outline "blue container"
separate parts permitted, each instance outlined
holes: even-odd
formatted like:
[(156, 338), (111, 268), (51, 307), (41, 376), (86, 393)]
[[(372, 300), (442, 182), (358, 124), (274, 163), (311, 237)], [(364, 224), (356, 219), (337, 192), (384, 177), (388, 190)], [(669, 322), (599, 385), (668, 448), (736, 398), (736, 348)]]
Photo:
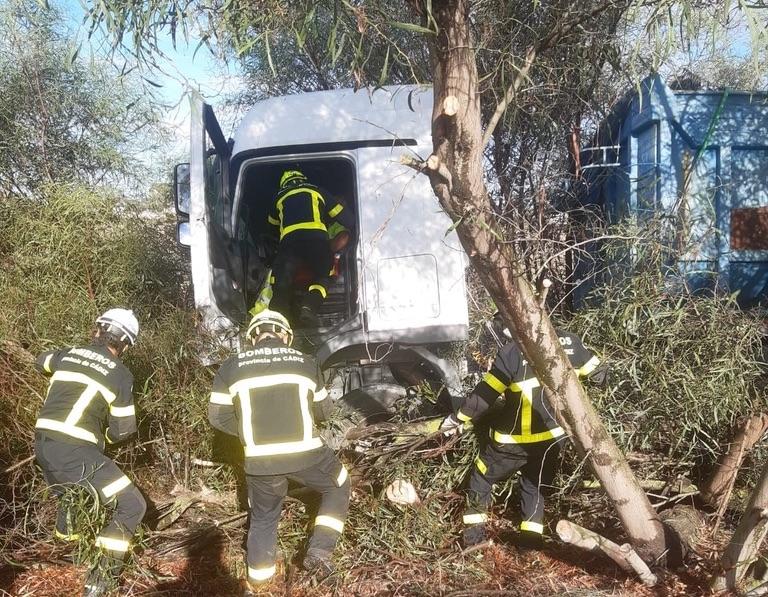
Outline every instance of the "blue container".
[[(581, 154), (582, 173), (587, 184), (581, 201), (601, 211), (611, 223), (634, 216), (639, 223), (655, 215), (674, 215), (685, 248), (677, 265), (686, 282), (695, 289), (719, 287), (738, 294), (738, 300), (744, 307), (768, 301), (768, 94), (727, 91), (673, 91), (657, 76), (650, 76), (618, 103), (600, 127), (594, 147), (584, 149)], [(588, 258), (575, 261), (574, 275), (577, 280), (592, 280), (593, 263)], [(580, 304), (593, 282), (588, 281), (579, 285), (575, 292), (575, 303)]]

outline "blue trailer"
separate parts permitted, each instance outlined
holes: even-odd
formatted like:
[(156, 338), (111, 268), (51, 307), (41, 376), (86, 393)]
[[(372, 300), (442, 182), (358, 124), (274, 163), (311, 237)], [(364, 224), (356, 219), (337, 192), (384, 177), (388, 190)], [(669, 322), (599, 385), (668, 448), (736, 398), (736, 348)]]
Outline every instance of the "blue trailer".
[[(619, 101), (599, 128), (594, 145), (581, 151), (581, 171), (585, 187), (582, 202), (599, 210), (611, 223), (633, 216), (639, 224), (652, 217), (665, 214), (674, 216), (684, 242), (677, 266), (682, 278), (695, 290), (719, 287), (738, 294), (739, 303), (746, 306), (768, 301), (768, 94), (730, 91), (683, 91), (670, 89), (658, 75), (645, 78), (638, 88)], [(575, 264), (574, 273), (577, 279), (588, 280), (595, 263), (582, 259)], [(582, 301), (591, 284), (587, 281), (576, 288), (575, 303)]]

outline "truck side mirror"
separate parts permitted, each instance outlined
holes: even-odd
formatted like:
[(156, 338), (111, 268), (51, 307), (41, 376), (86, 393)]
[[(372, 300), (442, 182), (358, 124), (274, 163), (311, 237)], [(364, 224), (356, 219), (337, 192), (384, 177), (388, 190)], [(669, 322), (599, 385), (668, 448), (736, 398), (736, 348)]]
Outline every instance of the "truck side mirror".
[(190, 199), (191, 195), (190, 176), (190, 163), (181, 163), (174, 166), (174, 198), (176, 213), (188, 216), (190, 211)]
[(183, 222), (178, 222), (176, 229), (177, 242), (181, 245), (188, 247), (191, 246), (192, 237), (191, 230), (191, 226), (189, 221), (185, 221)]

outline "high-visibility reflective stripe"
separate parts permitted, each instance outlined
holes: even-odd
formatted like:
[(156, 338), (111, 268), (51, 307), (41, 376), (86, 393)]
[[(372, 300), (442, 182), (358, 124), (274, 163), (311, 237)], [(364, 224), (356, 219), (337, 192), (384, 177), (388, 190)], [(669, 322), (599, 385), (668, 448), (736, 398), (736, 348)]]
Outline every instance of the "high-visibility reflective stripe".
[(457, 411), (456, 415), (459, 420), (463, 422), (471, 421), (471, 417), (465, 414), (464, 414), (461, 410)]
[(580, 368), (577, 371), (578, 376), (583, 377), (587, 376), (593, 372), (600, 364), (600, 360), (594, 355), (589, 361)]
[(99, 443), (95, 435), (87, 430), (55, 420), (41, 418), (36, 420), (35, 428), (55, 431), (90, 442), (95, 444)]
[(64, 422), (65, 424), (74, 426), (78, 423), (87, 407), (88, 407), (99, 391), (94, 387), (91, 386), (86, 388), (75, 403), (72, 409)]
[(106, 498), (110, 498), (124, 489), (131, 485), (131, 481), (128, 477), (124, 475), (115, 481), (109, 484), (102, 489), (102, 492)]
[(323, 445), (321, 438), (317, 437), (306, 441), (287, 442), (246, 446), (244, 452), (246, 457), (255, 457), (276, 455), (285, 454), (299, 453), (319, 448)]
[(305, 376), (297, 374), (275, 374), (246, 378), (238, 381), (230, 386), (229, 390), (232, 395), (239, 394), (254, 388), (260, 388), (281, 385), (298, 385), (302, 394), (305, 395), (310, 388), (314, 389), (317, 386), (315, 381)]
[(214, 404), (227, 405), (233, 405), (233, 397), (232, 395), (220, 392), (212, 392), (210, 398), (210, 403)]
[(112, 551), (121, 552), (127, 552), (129, 548), (129, 541), (121, 539), (101, 536), (97, 536), (94, 544), (98, 547)]
[(540, 433), (525, 435), (519, 435), (505, 434), (491, 429), (490, 435), (493, 440), (499, 443), (506, 444), (516, 444), (533, 443), (552, 439), (563, 436), (566, 432), (560, 427), (557, 427)]
[[(509, 385), (510, 389), (514, 392), (520, 392), (521, 396), (521, 413), (520, 418), (521, 432), (520, 437), (526, 438), (531, 437), (532, 411), (533, 390), (540, 386), (538, 379), (534, 377), (518, 382), (514, 382)], [(529, 439), (525, 442), (506, 442), (509, 443), (528, 443), (534, 441), (542, 441)]]
[(308, 292), (310, 292), (314, 290), (317, 290), (321, 294), (323, 298), (327, 298), (327, 291), (325, 287), (319, 284), (313, 284), (308, 287)]
[(484, 475), (487, 473), (487, 467), (485, 463), (479, 457), (475, 459), (475, 464), (480, 473)]
[[(260, 456), (303, 452), (320, 447), (323, 442), (318, 438), (312, 438), (313, 424), (308, 398), (310, 390), (316, 387), (315, 381), (301, 375), (293, 374), (276, 374), (243, 379), (230, 386), (230, 393), (239, 395), (239, 402), (246, 456)], [(303, 422), (303, 439), (299, 441), (257, 445), (252, 426), (252, 408), (250, 394), (250, 390), (279, 385), (296, 385), (298, 398)]]
[(322, 220), (319, 207), (320, 203), (324, 203), (321, 195), (316, 191), (302, 187), (298, 187), (280, 196), (277, 201), (277, 208), (280, 215), (280, 221), (284, 220), (283, 215), (284, 203), (287, 198), (300, 193), (309, 193), (312, 201), (313, 221), (294, 224), (281, 229), (280, 236), (281, 241), (287, 234), (299, 229), (317, 229), (327, 231), (326, 227)]
[(105, 400), (109, 403), (115, 400), (116, 396), (115, 394), (98, 381), (81, 373), (66, 371), (56, 371), (51, 378), (51, 383), (58, 381), (80, 383), (87, 386), (96, 388), (97, 391), (102, 394)]
[(304, 229), (311, 230), (318, 230), (327, 231), (325, 224), (321, 222), (308, 222), (304, 223), (300, 223), (288, 226), (284, 228), (281, 232), (281, 240), (290, 233), (296, 230)]
[(543, 524), (530, 521), (522, 521), (520, 527), (521, 531), (527, 531), (534, 532), (539, 534), (543, 534)]
[(504, 392), (507, 387), (507, 385), (502, 382), (495, 376), (492, 373), (488, 372), (484, 374), (483, 381), (489, 385), (492, 389), (500, 394)]
[(124, 417), (135, 416), (135, 405), (129, 405), (131, 406), (120, 407), (110, 406), (110, 415), (117, 417)]
[(337, 204), (337, 205), (330, 210), (329, 209), (328, 215), (331, 217), (335, 217), (343, 210), (343, 206), (341, 204)]
[(280, 224), (279, 220), (278, 220), (274, 218), (270, 215), (269, 217), (268, 215), (268, 222), (273, 225), (277, 225), (276, 226)]
[(319, 402), (326, 399), (328, 395), (327, 389), (323, 388), (321, 390), (314, 392), (313, 401), (315, 402)]
[(533, 409), (532, 406), (532, 395), (530, 391), (523, 390), (520, 395), (521, 399), (520, 403), (521, 407), (520, 423), (522, 436), (531, 436), (532, 414)]
[(322, 218), (320, 212), (320, 208), (321, 196), (315, 192), (311, 192), (312, 204), (313, 214), (313, 218), (315, 222), (322, 222)]
[(62, 540), (67, 541), (77, 541), (81, 538), (80, 534), (74, 533), (69, 534), (61, 533), (58, 529), (54, 529), (54, 533), (56, 537)]
[(318, 515), (315, 519), (315, 526), (323, 526), (331, 528), (339, 533), (343, 532), (344, 523), (343, 521), (328, 515)]
[(485, 513), (473, 513), (463, 515), (462, 520), (464, 524), (470, 525), (475, 524), (480, 524), (488, 521), (488, 515)]
[(534, 377), (518, 382), (512, 382), (509, 387), (512, 391), (517, 392), (525, 392), (530, 395), (534, 388), (540, 387), (539, 380)]
[(252, 425), (252, 412), (250, 398), (247, 390), (239, 394), (240, 399), (239, 404), (241, 415), (242, 436), (245, 444), (244, 451), (245, 455), (248, 456), (251, 450), (257, 450)]
[(50, 364), (53, 357), (53, 353), (50, 353), (45, 359), (43, 366), (44, 371), (51, 373)]
[(346, 468), (342, 465), (341, 471), (337, 477), (336, 482), (336, 486), (340, 487), (345, 483), (348, 477), (348, 472)]
[(273, 565), (269, 567), (260, 568), (248, 567), (248, 574), (250, 578), (256, 581), (264, 581), (272, 577), (276, 572), (276, 565)]

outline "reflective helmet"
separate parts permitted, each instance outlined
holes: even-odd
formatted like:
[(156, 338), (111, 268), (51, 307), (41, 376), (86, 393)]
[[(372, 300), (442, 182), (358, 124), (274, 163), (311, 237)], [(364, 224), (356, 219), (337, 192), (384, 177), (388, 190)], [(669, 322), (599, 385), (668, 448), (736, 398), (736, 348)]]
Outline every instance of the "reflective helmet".
[(285, 170), (280, 179), (280, 187), (282, 188), (289, 185), (294, 185), (307, 180), (306, 176), (299, 170)]
[(139, 324), (137, 319), (132, 310), (120, 308), (113, 308), (108, 310), (95, 320), (98, 327), (104, 331), (112, 334), (121, 341), (133, 346), (135, 344), (139, 331)]
[(269, 332), (274, 333), (286, 333), (288, 337), (287, 345), (291, 346), (293, 339), (293, 332), (287, 319), (280, 313), (276, 311), (265, 309), (256, 314), (251, 320), (247, 330), (246, 335), (253, 341), (263, 333)]

